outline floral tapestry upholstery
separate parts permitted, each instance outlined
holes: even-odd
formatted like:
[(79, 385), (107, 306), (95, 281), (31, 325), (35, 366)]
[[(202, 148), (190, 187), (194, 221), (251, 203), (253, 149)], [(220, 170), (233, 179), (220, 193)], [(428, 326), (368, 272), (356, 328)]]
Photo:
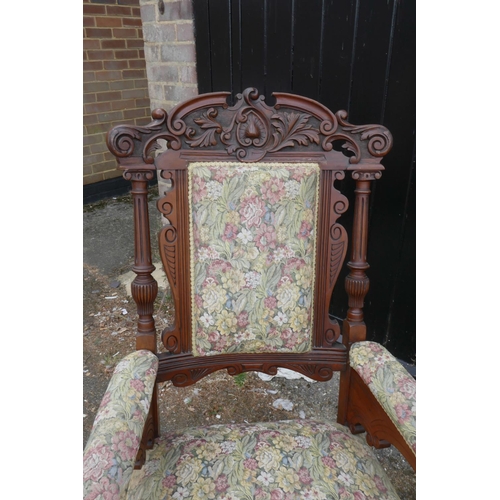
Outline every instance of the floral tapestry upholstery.
[(365, 341), (352, 344), (350, 352), (350, 365), (360, 376), (370, 389), (412, 450), (416, 453), (416, 383), (414, 379), (392, 355), (382, 346), (374, 342)]
[(158, 359), (151, 351), (139, 350), (125, 357), (117, 366), (100, 405), (83, 457), (84, 500), (100, 499), (113, 500), (121, 498), (132, 474), (151, 400), (158, 367)]
[(262, 163), (250, 164), (222, 162), (216, 163), (203, 163), (189, 164), (189, 176), (193, 354), (199, 356), (238, 352), (306, 352), (311, 348), (319, 179), (320, 170), (317, 164)]
[(328, 499), (363, 500), (380, 499), (389, 500), (398, 498), (384, 471), (371, 450), (361, 438), (353, 435), (343, 426), (306, 420), (242, 425), (236, 424), (220, 425), (188, 430), (180, 434), (170, 433), (160, 438), (154, 448), (147, 452), (147, 462), (141, 470), (133, 471), (126, 499), (174, 499), (267, 500)]

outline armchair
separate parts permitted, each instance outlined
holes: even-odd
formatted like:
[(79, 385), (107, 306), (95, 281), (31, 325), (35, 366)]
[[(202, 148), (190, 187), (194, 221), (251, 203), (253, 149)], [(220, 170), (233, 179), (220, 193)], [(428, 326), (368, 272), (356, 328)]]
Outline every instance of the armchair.
[[(164, 110), (152, 111), (153, 121), (145, 127), (117, 126), (108, 133), (107, 144), (133, 188), (135, 236), (135, 279), (131, 286), (139, 317), (135, 351), (118, 364), (100, 408), (84, 454), (84, 498), (173, 499), (189, 498), (250, 499), (386, 499), (399, 498), (371, 449), (395, 445), (415, 469), (415, 382), (393, 356), (379, 344), (367, 341), (362, 304), (369, 287), (366, 256), (370, 186), (384, 171), (380, 161), (392, 147), (392, 135), (382, 125), (350, 125), (345, 111), (334, 113), (312, 99), (275, 92), (276, 104), (271, 107), (251, 88), (238, 95), (234, 106), (227, 105), (228, 92), (200, 95), (175, 107), (168, 115)], [(231, 376), (252, 370), (274, 375), (279, 367), (292, 369), (320, 382), (329, 380), (335, 370), (341, 373), (337, 423), (309, 420), (219, 425), (160, 434), (157, 406), (157, 384), (170, 381), (176, 386), (189, 386), (214, 371), (225, 369)], [(158, 235), (161, 258), (171, 287), (176, 313), (174, 323), (160, 334), (166, 353), (157, 353), (153, 305), (157, 292), (152, 266), (146, 186), (156, 173), (171, 183), (158, 202), (158, 208), (168, 222)], [(348, 172), (356, 182), (349, 276), (344, 281), (350, 306), (342, 328), (329, 314), (329, 301), (347, 251), (347, 232), (338, 220), (348, 207), (348, 200), (336, 187)], [(167, 141), (168, 150), (155, 155), (159, 138)], [(366, 441), (356, 434), (366, 431)]]

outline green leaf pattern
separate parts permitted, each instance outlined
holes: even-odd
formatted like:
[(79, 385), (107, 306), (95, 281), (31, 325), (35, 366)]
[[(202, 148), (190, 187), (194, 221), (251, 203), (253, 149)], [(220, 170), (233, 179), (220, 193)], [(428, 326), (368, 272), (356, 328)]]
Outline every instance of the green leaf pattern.
[(394, 357), (384, 347), (377, 343), (368, 341), (364, 341), (353, 344), (350, 351), (350, 365), (360, 376), (380, 403), (384, 410), (394, 423), (405, 440), (416, 454), (416, 383), (413, 378)]
[(345, 427), (337, 424), (301, 420), (251, 424), (238, 424), (220, 425), (186, 430), (182, 434), (170, 433), (160, 438), (153, 449), (147, 452), (147, 467), (133, 473), (126, 499), (180, 499), (261, 500), (333, 499), (350, 500), (394, 499), (398, 498), (384, 471), (372, 451), (360, 437), (352, 435)]
[(238, 352), (305, 352), (311, 349), (312, 320), (319, 179), (320, 170), (318, 164), (255, 163), (191, 163), (189, 169), (192, 306), (193, 354), (198, 356)]

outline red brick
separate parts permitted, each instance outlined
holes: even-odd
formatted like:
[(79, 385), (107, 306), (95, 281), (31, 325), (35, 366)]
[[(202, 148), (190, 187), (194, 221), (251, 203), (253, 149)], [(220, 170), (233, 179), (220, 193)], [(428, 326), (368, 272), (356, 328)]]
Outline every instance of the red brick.
[(135, 101), (135, 105), (137, 108), (144, 107), (149, 108), (150, 106), (150, 101), (149, 96), (148, 98), (136, 99)]
[(96, 102), (96, 94), (83, 94), (83, 103), (85, 104), (92, 103)]
[(111, 109), (111, 103), (109, 102), (97, 102), (99, 103), (87, 104), (84, 107), (84, 113), (86, 114), (90, 114), (99, 113), (112, 110)]
[(84, 39), (83, 42), (83, 49), (87, 50), (90, 49), (98, 49), (101, 47), (100, 42), (99, 40), (91, 39)]
[(87, 166), (83, 166), (83, 176), (90, 175), (92, 171), (92, 167), (88, 165)]
[(134, 87), (134, 81), (128, 80), (120, 80), (118, 81), (110, 82), (108, 87), (112, 90), (116, 90), (133, 89)]
[(91, 82), (95, 81), (95, 74), (94, 72), (86, 71), (84, 72), (83, 73), (83, 82)]
[(122, 19), (118, 17), (97, 17), (96, 20), (96, 25), (99, 27), (121, 27), (122, 25)]
[(140, 18), (137, 18), (132, 17), (128, 18), (123, 18), (123, 26), (140, 27), (142, 26), (142, 23)]
[(113, 70), (106, 70), (104, 71), (96, 72), (96, 80), (101, 81), (120, 80), (122, 77), (122, 73), (121, 71)]
[(104, 69), (109, 70), (117, 70), (126, 69), (130, 66), (128, 66), (128, 61), (126, 60), (121, 60), (117, 61), (104, 61)]
[(91, 153), (92, 155), (91, 150), (89, 146), (84, 146), (83, 149), (83, 156), (89, 156)]
[(142, 126), (147, 125), (151, 120), (150, 116), (148, 115), (147, 117), (139, 118), (134, 119), (135, 125)]
[(90, 17), (84, 16), (83, 19), (83, 26), (86, 27), (95, 27), (95, 19), (94, 17)]
[(123, 119), (123, 112), (121, 111), (115, 111), (111, 112), (98, 114), (98, 118), (99, 122), (103, 123), (104, 122), (108, 122), (116, 120), (120, 120)]
[(122, 96), (120, 91), (110, 91), (112, 92), (107, 92), (97, 93), (97, 101), (100, 102), (121, 100)]
[[(98, 123), (100, 124), (95, 124), (87, 125), (86, 128), (86, 133), (90, 135), (100, 133), (106, 133), (112, 128), (112, 124), (110, 123)], [(95, 115), (96, 117), (97, 119), (97, 115)]]
[(105, 6), (97, 5), (83, 5), (83, 13), (86, 14), (105, 14), (106, 10)]
[(132, 15), (138, 17), (140, 17), (140, 8), (138, 7), (136, 8), (132, 8)]
[(106, 8), (108, 15), (118, 16), (122, 17), (123, 16), (130, 16), (131, 14), (131, 8), (129, 7), (112, 5), (108, 5)]
[(126, 40), (127, 48), (138, 48), (143, 50), (144, 48), (144, 41), (141, 39), (128, 39)]
[(140, 56), (139, 55), (137, 50), (116, 50), (115, 53), (115, 58), (118, 59), (136, 59)]
[(107, 38), (111, 38), (112, 36), (112, 30), (108, 28), (85, 28), (85, 37), (88, 38), (100, 38), (98, 39)]
[(106, 143), (102, 142), (98, 143), (90, 146), (90, 148), (89, 148), (92, 154), (107, 152), (108, 150)]
[(102, 40), (101, 45), (103, 49), (124, 49), (127, 47), (126, 42), (125, 40), (119, 40), (111, 39), (109, 40)]
[(135, 87), (136, 89), (143, 88), (148, 88), (148, 81), (145, 77), (144, 79), (141, 79), (135, 80)]
[(87, 51), (90, 60), (101, 60), (99, 61), (112, 59), (114, 58), (114, 54), (112, 50), (94, 50), (90, 51)]
[(86, 165), (91, 165), (95, 163), (102, 162), (104, 158), (103, 154), (102, 153), (98, 153), (98, 154), (91, 155), (89, 156), (85, 156), (83, 159), (83, 164)]
[(127, 100), (121, 100), (115, 101), (111, 103), (112, 107), (112, 110), (119, 110), (135, 108), (135, 100), (131, 99)]
[(147, 89), (135, 89), (133, 90), (124, 90), (122, 93), (122, 98), (124, 99), (128, 99), (130, 98), (135, 99), (139, 99), (148, 97)]
[(137, 38), (137, 36), (136, 29), (126, 28), (117, 28), (113, 29), (113, 37), (118, 38)]
[(144, 76), (144, 70), (130, 69), (132, 70), (123, 70), (122, 75), (123, 73), (123, 78), (127, 79), (130, 78), (139, 78), (143, 76)]
[(146, 67), (146, 63), (144, 59), (137, 59), (135, 60), (129, 60), (128, 63), (130, 68), (133, 69), (145, 69)]
[(114, 169), (103, 173), (103, 176), (104, 180), (110, 179), (112, 178), (121, 177), (122, 173), (121, 171), (117, 169), (117, 165), (115, 160), (115, 165)]
[(102, 61), (84, 61), (83, 64), (83, 70), (86, 71), (92, 71), (99, 70), (103, 69), (103, 66)]
[(97, 115), (84, 115), (83, 118), (83, 124), (87, 126), (91, 126), (95, 124), (97, 124), (98, 120), (97, 119)]
[(124, 119), (126, 120), (134, 118), (139, 118), (144, 116), (149, 115), (150, 110), (145, 108), (141, 108), (143, 109), (138, 109), (126, 110), (122, 113), (124, 114)]
[(104, 180), (103, 174), (92, 174), (94, 175), (84, 176), (83, 179), (83, 184), (86, 185), (95, 183)]
[(135, 31), (137, 31), (137, 38), (143, 39), (143, 32), (142, 28), (139, 28)]
[(125, 5), (136, 6), (139, 4), (138, 0), (118, 0), (118, 4), (121, 5)]
[(83, 144), (84, 146), (88, 146), (99, 143), (104, 141), (102, 134), (96, 134), (94, 135), (88, 135), (83, 137)]
[(86, 92), (100, 92), (107, 91), (110, 87), (108, 83), (106, 82), (97, 82), (93, 83), (84, 83), (83, 88), (85, 93)]

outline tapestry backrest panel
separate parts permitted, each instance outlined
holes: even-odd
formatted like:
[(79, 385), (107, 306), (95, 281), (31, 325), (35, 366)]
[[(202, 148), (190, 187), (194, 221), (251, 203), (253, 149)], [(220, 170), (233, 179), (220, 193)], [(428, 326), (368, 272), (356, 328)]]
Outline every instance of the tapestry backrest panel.
[(312, 347), (313, 307), (320, 168), (316, 163), (272, 163), (201, 162), (190, 164), (188, 168), (190, 223), (190, 250), (193, 351), (194, 356), (205, 356), (225, 353), (308, 352)]

